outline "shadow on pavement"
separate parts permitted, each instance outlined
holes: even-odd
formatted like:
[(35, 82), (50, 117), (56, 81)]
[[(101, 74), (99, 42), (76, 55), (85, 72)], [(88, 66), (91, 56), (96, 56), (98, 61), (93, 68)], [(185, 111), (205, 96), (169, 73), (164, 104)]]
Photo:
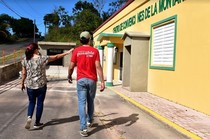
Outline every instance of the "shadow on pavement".
[(77, 121), (79, 120), (79, 116), (71, 116), (73, 117), (64, 118), (56, 119), (52, 119), (52, 120), (47, 122), (47, 123), (44, 124), (43, 128), (47, 126), (51, 126), (65, 123)]
[[(90, 131), (90, 135), (100, 131), (101, 130), (113, 127), (113, 126), (118, 125), (127, 124), (124, 126), (129, 126), (136, 122), (139, 118), (138, 117), (139, 114), (134, 114), (136, 113), (132, 114), (126, 117), (119, 117), (114, 119), (104, 120), (106, 119), (101, 119), (99, 120), (103, 122), (101, 123), (105, 123), (103, 125), (93, 124), (92, 128), (93, 127), (95, 127), (94, 129)], [(109, 122), (107, 123), (104, 122)]]
[(41, 130), (46, 127), (48, 126), (52, 126), (66, 123), (77, 121), (79, 120), (79, 116), (74, 116), (66, 118), (53, 119), (50, 121), (49, 121), (42, 126), (43, 127), (31, 129), (30, 131)]

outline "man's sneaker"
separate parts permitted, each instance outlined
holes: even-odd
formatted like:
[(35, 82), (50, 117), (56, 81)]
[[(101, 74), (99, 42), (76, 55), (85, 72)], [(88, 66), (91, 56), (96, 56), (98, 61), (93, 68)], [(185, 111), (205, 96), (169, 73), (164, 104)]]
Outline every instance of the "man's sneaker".
[(28, 117), (27, 121), (26, 122), (25, 128), (28, 129), (30, 129), (32, 119), (30, 118), (32, 117)]
[(84, 137), (87, 137), (88, 136), (87, 129), (84, 129), (80, 131), (80, 135)]
[(42, 123), (35, 123), (34, 126), (34, 128), (40, 128), (44, 126), (44, 124)]
[(87, 126), (90, 127), (92, 127), (93, 123), (94, 122), (87, 122)]

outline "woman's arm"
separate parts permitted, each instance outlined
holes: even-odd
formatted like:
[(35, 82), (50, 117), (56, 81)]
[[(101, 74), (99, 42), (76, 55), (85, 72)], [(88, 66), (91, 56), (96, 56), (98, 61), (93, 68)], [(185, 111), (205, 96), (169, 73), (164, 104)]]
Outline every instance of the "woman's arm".
[(25, 88), (25, 87), (24, 83), (26, 78), (26, 68), (24, 67), (22, 67), (22, 75), (21, 88), (22, 92)]
[(48, 58), (48, 62), (51, 62), (61, 58), (68, 54), (69, 54), (75, 49), (73, 48), (68, 51), (60, 54), (54, 55), (49, 56)]

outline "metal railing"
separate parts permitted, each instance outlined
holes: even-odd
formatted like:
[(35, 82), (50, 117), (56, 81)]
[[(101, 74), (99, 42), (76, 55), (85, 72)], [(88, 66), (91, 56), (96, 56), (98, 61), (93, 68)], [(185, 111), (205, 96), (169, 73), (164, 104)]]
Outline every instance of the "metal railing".
[(5, 50), (1, 50), (0, 53), (0, 65), (11, 64), (12, 63), (16, 63), (22, 60), (24, 56), (24, 50), (22, 49), (18, 50), (14, 49), (13, 52), (14, 53), (6, 54)]

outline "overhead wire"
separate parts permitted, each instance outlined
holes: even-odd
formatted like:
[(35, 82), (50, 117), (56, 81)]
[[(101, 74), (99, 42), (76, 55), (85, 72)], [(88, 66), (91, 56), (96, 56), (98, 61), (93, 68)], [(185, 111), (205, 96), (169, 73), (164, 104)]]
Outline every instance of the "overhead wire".
[[(43, 22), (40, 22), (36, 23), (36, 26), (39, 27), (46, 27), (44, 25), (43, 16), (41, 17), (40, 15), (42, 15), (39, 11), (32, 6), (31, 7), (31, 2), (30, 4), (31, 0), (30, 2), (27, 0), (25, 0), (25, 4), (26, 2), (27, 4), (33, 11), (33, 13), (37, 13), (35, 14), (40, 16), (38, 18), (38, 19), (43, 19), (41, 21)], [(39, 20), (35, 20), (38, 21), (39, 21)], [(37, 18), (36, 18), (36, 19), (37, 19)]]
[[(15, 7), (19, 8), (18, 12), (19, 11), (21, 10), (23, 14), (24, 13), (28, 15), (30, 16), (28, 17), (34, 17), (29, 13), (31, 12), (26, 11), (22, 4), (21, 2), (21, 5), (18, 1), (17, 3), (17, 0), (13, 0), (13, 1), (17, 6)], [(16, 8), (16, 10), (17, 10), (17, 9)]]
[(21, 18), (23, 17), (19, 14), (8, 5), (4, 0), (0, 0), (4, 6), (10, 10), (14, 13)]

